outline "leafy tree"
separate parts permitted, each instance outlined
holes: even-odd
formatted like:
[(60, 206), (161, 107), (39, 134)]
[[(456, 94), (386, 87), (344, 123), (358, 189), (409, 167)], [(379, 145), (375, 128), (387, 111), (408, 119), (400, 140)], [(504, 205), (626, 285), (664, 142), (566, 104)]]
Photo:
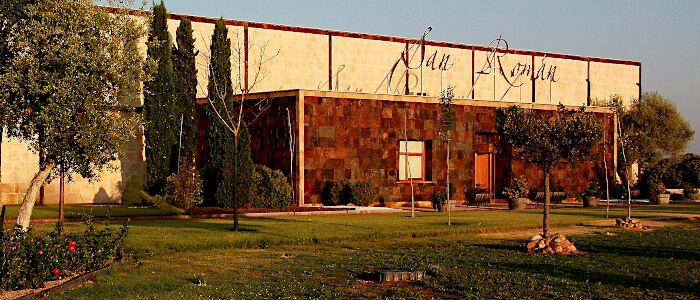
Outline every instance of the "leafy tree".
[(700, 155), (688, 153), (678, 157), (667, 158), (661, 161), (661, 164), (669, 165), (668, 173), (667, 171), (663, 177), (663, 181), (667, 186), (675, 188), (696, 188), (700, 187)]
[(195, 158), (197, 143), (197, 126), (196, 105), (197, 71), (195, 61), (198, 52), (195, 48), (191, 21), (188, 19), (183, 19), (177, 29), (176, 36), (177, 47), (173, 47), (173, 75), (175, 106), (176, 110), (174, 114), (176, 120), (182, 120), (182, 132), (179, 153), (182, 161), (193, 162)]
[(640, 167), (647, 168), (652, 166), (664, 158), (679, 154), (684, 150), (694, 134), (691, 125), (678, 112), (674, 103), (669, 99), (662, 96), (655, 92), (648, 92), (643, 94), (641, 98), (632, 102), (631, 106), (628, 110), (620, 109), (622, 133), (621, 138), (625, 146), (627, 161), (639, 163)]
[[(452, 138), (452, 131), (455, 125), (455, 113), (452, 107), (452, 102), (454, 95), (452, 87), (448, 87), (446, 91), (443, 92), (440, 99), (440, 113), (438, 117), (437, 132), (438, 136), (445, 144), (447, 152), (446, 159), (446, 187), (450, 187), (449, 157), (450, 159), (450, 142)], [(450, 188), (446, 188), (446, 195), (448, 215), (448, 225), (451, 225)]]
[(144, 83), (144, 113), (146, 125), (144, 134), (146, 142), (147, 188), (151, 194), (161, 194), (165, 185), (166, 179), (169, 175), (177, 171), (177, 130), (179, 130), (179, 116), (174, 116), (173, 69), (171, 42), (167, 27), (167, 11), (162, 1), (153, 7), (153, 12), (150, 22), (147, 53), (148, 59), (156, 64), (153, 79)]
[(57, 175), (59, 167), (69, 176), (75, 172), (85, 178), (94, 179), (123, 153), (123, 145), (131, 138), (140, 121), (128, 102), (134, 102), (143, 73), (143, 61), (138, 52), (138, 41), (144, 29), (127, 14), (110, 14), (105, 10), (97, 9), (90, 1), (46, 0), (42, 1), (13, 1), (3, 3), (0, 22), (4, 39), (2, 65), (0, 76), (0, 123), (7, 128), (7, 136), (27, 143), (29, 148), (40, 155), (39, 170), (31, 181), (22, 203), (17, 221), (22, 228), (28, 227), (36, 197), (42, 185)]
[(523, 109), (515, 104), (507, 109), (497, 109), (496, 114), (496, 127), (501, 138), (500, 146), (514, 158), (532, 163), (544, 171), (544, 184), (545, 200), (543, 222), (543, 233), (546, 237), (549, 231), (550, 189), (550, 182), (551, 172), (559, 163), (566, 163), (579, 162), (590, 157), (594, 148), (602, 141), (602, 128), (591, 114), (586, 113), (583, 107), (579, 110), (568, 110), (561, 104), (555, 112), (545, 112), (537, 113), (533, 110)]

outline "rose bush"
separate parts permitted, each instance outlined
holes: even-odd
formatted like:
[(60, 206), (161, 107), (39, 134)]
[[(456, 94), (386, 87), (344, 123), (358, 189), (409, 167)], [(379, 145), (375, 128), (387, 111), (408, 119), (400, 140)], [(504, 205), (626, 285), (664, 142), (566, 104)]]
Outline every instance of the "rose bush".
[(126, 223), (120, 230), (116, 230), (107, 224), (104, 229), (96, 230), (89, 218), (84, 222), (87, 226), (86, 231), (60, 234), (62, 230), (62, 224), (58, 223), (53, 231), (47, 234), (38, 234), (31, 228), (24, 232), (19, 226), (0, 232), (0, 274), (3, 274), (0, 290), (13, 290), (42, 287), (44, 282), (54, 280), (100, 269), (108, 265), (112, 260), (121, 257), (122, 243), (128, 232)]

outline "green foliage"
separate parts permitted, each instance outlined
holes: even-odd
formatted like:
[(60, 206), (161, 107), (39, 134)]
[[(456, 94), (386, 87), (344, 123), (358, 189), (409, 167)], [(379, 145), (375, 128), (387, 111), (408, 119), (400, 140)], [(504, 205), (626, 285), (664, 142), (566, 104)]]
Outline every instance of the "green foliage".
[(199, 172), (193, 162), (189, 163), (185, 162), (179, 172), (171, 175), (168, 178), (165, 191), (165, 198), (168, 203), (177, 207), (184, 208), (195, 206), (203, 202), (202, 193), (202, 181)]
[(143, 182), (140, 176), (136, 175), (132, 175), (126, 180), (122, 194), (122, 199), (121, 201), (122, 205), (128, 207), (145, 205), (145, 200), (142, 194), (144, 193), (145, 187)]
[(179, 117), (174, 116), (175, 112), (173, 86), (173, 70), (171, 42), (167, 26), (167, 12), (162, 1), (153, 7), (153, 11), (150, 21), (150, 29), (147, 43), (148, 47), (147, 51), (148, 59), (157, 65), (152, 80), (144, 82), (144, 113), (146, 125), (144, 131), (146, 146), (147, 187), (150, 193), (156, 195), (162, 194), (167, 176), (177, 171), (177, 133), (179, 129)]
[(521, 176), (522, 177), (515, 178), (511, 181), (511, 185), (504, 189), (504, 195), (511, 199), (526, 198), (528, 194), (527, 184), (527, 180)]
[(194, 46), (193, 30), (190, 19), (183, 18), (177, 29), (176, 36), (177, 47), (173, 46), (173, 78), (174, 88), (173, 92), (175, 99), (175, 112), (174, 114), (179, 123), (181, 115), (183, 120), (182, 129), (181, 157), (186, 161), (194, 161), (196, 152), (197, 142), (197, 125), (196, 104), (197, 72), (195, 59), (198, 52)]
[(359, 206), (367, 206), (373, 203), (377, 196), (377, 192), (376, 192), (375, 188), (371, 182), (357, 181), (352, 187), (351, 196), (352, 194), (352, 203)]
[(234, 177), (236, 173), (236, 164), (235, 157), (238, 156), (237, 166), (238, 170), (237, 182), (238, 186), (238, 202), (237, 207), (246, 207), (251, 205), (254, 201), (257, 190), (256, 182), (262, 180), (255, 177), (259, 176), (255, 170), (255, 165), (251, 159), (250, 136), (246, 126), (242, 126), (239, 136), (238, 147), (238, 151), (234, 151), (235, 137), (228, 129), (218, 127), (215, 132), (210, 132), (210, 163), (216, 169), (217, 175), (215, 194), (218, 204), (224, 207), (233, 208), (235, 199), (234, 190)]
[(44, 282), (101, 269), (108, 265), (113, 259), (121, 257), (122, 243), (127, 234), (128, 230), (126, 223), (118, 232), (108, 226), (100, 230), (95, 229), (89, 216), (85, 218), (86, 230), (81, 233), (73, 233), (59, 234), (62, 224), (57, 223), (54, 231), (47, 235), (37, 235), (31, 228), (25, 231), (18, 226), (13, 230), (6, 230), (0, 234), (0, 273), (3, 279), (0, 284), (0, 290), (13, 290), (42, 287)]
[(133, 175), (127, 179), (122, 195), (122, 205), (127, 207), (140, 206), (151, 206), (158, 209), (163, 209), (167, 210), (172, 208), (167, 202), (164, 197), (159, 195), (151, 196), (145, 191), (145, 186), (138, 175)]
[(342, 179), (330, 182), (327, 182), (322, 195), (323, 201), (332, 205), (338, 205), (350, 203), (352, 200), (352, 185), (347, 178), (342, 178)]
[(598, 197), (601, 195), (602, 191), (597, 181), (593, 180), (592, 180), (589, 185), (589, 186), (584, 189), (581, 193), (582, 196), (594, 197)]
[(629, 162), (637, 162), (643, 167), (651, 167), (665, 157), (676, 155), (684, 150), (694, 134), (691, 126), (678, 112), (674, 103), (669, 99), (662, 96), (655, 92), (647, 92), (642, 95), (641, 99), (633, 101), (629, 110), (621, 112), (621, 125), (622, 129), (621, 142), (624, 146), (624, 150)]
[(292, 188), (287, 179), (282, 172), (278, 170), (274, 170), (262, 165), (256, 165), (255, 169), (259, 180), (256, 184), (257, 186), (257, 193), (255, 201), (252, 206), (258, 208), (286, 208), (292, 201)]
[(476, 187), (472, 187), (467, 189), (466, 188), (465, 195), (472, 196), (478, 194), (484, 193), (488, 191), (488, 189)]
[(694, 187), (700, 187), (700, 155), (687, 153), (679, 157), (666, 158), (659, 162), (660, 165), (668, 165), (668, 170), (664, 175), (662, 179), (667, 186), (675, 188)]
[[(30, 150), (43, 156), (43, 166), (51, 169), (55, 166), (61, 165), (67, 174), (78, 173), (84, 178), (93, 179), (112, 161), (120, 157), (125, 142), (132, 138), (140, 122), (138, 115), (131, 113), (132, 108), (128, 103), (139, 89), (140, 81), (144, 76), (143, 60), (138, 52), (138, 40), (143, 34), (143, 28), (130, 16), (109, 13), (102, 9), (96, 9), (90, 1), (49, 0), (45, 1), (3, 1), (0, 31), (3, 36), (0, 81), (0, 126), (5, 126), (8, 138), (15, 138), (28, 143)], [(56, 176), (58, 170), (52, 170)]]
[(563, 105), (559, 105), (556, 112), (545, 112), (537, 113), (533, 110), (523, 109), (515, 104), (506, 110), (500, 108), (496, 112), (496, 127), (501, 137), (499, 145), (506, 153), (510, 153), (514, 158), (535, 164), (546, 172), (551, 171), (557, 164), (581, 161), (591, 156), (594, 148), (602, 141), (602, 128), (591, 114), (586, 113), (584, 106), (579, 110), (567, 110)]
[(453, 87), (448, 87), (447, 90), (442, 92), (440, 100), (440, 105), (439, 109), (440, 113), (438, 117), (437, 126), (437, 133), (440, 139), (445, 142), (449, 142), (452, 138), (452, 131), (454, 128), (456, 122), (455, 119), (455, 113), (452, 107), (452, 103), (454, 96)]
[[(438, 211), (443, 211), (446, 209), (447, 197), (446, 189), (443, 187), (442, 189), (435, 193), (431, 194), (430, 198), (433, 208), (437, 210)], [(450, 188), (450, 195), (454, 195), (456, 188), (451, 184), (449, 184)]]

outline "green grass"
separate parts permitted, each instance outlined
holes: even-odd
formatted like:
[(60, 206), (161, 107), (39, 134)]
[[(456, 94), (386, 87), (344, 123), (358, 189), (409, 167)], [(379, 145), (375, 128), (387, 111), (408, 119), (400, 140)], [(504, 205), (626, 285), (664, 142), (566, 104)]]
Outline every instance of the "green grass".
[[(81, 214), (88, 214), (97, 217), (106, 217), (109, 211), (113, 217), (132, 216), (160, 216), (182, 214), (176, 210), (165, 210), (148, 207), (139, 208), (135, 207), (131, 208), (118, 205), (65, 205), (64, 210), (65, 216), (69, 218), (74, 217), (80, 217)], [(34, 205), (32, 216), (33, 219), (46, 218), (58, 218), (58, 205)], [(19, 211), (20, 205), (6, 205), (6, 211), (5, 220), (9, 220), (16, 219)]]
[[(178, 298), (191, 299), (251, 299), (274, 298), (333, 299), (367, 298), (388, 299), (435, 298), (470, 299), (492, 298), (497, 299), (695, 299), (700, 297), (700, 221), (689, 218), (700, 213), (699, 205), (633, 207), (633, 217), (680, 220), (681, 227), (658, 228), (644, 233), (613, 228), (602, 228), (618, 235), (588, 234), (569, 236), (584, 255), (535, 255), (522, 253), (528, 236), (511, 239), (486, 239), (474, 233), (541, 227), (541, 210), (460, 212), (452, 214), (454, 226), (446, 226), (446, 213), (419, 213), (415, 219), (406, 214), (346, 215), (267, 219), (241, 219), (241, 232), (232, 232), (232, 220), (192, 220), (132, 222), (126, 248), (134, 256), (99, 275), (94, 283), (58, 296), (58, 299), (156, 299)], [(605, 207), (586, 209), (556, 209), (552, 211), (552, 229), (602, 219), (605, 214)], [(379, 269), (422, 269), (429, 274), (422, 282), (386, 284), (373, 281)], [(626, 216), (626, 207), (612, 207), (611, 218)]]

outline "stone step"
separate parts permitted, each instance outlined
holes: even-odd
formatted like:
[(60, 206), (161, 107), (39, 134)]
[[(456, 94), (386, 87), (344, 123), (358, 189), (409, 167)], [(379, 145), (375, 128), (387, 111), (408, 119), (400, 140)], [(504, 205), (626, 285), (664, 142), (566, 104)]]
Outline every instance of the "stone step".
[(424, 271), (418, 270), (380, 270), (379, 273), (381, 282), (396, 281), (421, 281), (424, 277)]

